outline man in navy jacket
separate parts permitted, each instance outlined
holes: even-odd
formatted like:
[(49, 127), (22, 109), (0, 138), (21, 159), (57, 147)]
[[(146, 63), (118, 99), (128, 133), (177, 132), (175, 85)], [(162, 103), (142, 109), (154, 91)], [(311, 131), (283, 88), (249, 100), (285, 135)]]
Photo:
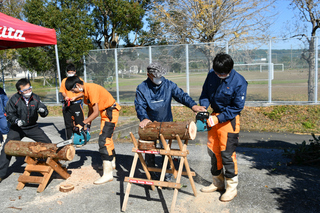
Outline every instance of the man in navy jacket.
[(225, 189), (225, 177), (226, 179), (226, 192), (221, 196), (220, 200), (225, 202), (230, 201), (237, 195), (238, 176), (238, 172), (235, 149), (237, 148), (240, 129), (240, 111), (244, 108), (247, 88), (247, 82), (243, 76), (236, 72), (233, 68), (234, 63), (230, 55), (223, 53), (218, 53), (213, 61), (213, 69), (210, 70), (204, 83), (202, 93), (200, 97), (200, 104), (208, 108), (210, 104), (213, 111), (208, 121), (208, 125), (213, 128), (208, 132), (208, 141), (207, 143), (209, 156), (211, 157), (211, 172), (213, 176), (213, 183), (209, 186), (201, 189), (202, 192), (212, 192), (217, 190), (221, 191)]
[[(156, 121), (159, 122), (169, 122), (173, 121), (173, 118), (171, 108), (171, 104), (172, 98), (178, 102), (188, 107), (195, 112), (207, 111), (204, 106), (198, 106), (196, 102), (186, 93), (173, 82), (163, 77), (166, 73), (166, 71), (160, 64), (155, 62), (150, 64), (147, 68), (147, 74), (148, 78), (139, 85), (136, 90), (135, 107), (136, 113), (137, 111), (137, 116), (140, 121), (139, 128), (144, 128), (148, 123)], [(146, 154), (146, 162), (148, 166), (154, 167), (154, 155)]]

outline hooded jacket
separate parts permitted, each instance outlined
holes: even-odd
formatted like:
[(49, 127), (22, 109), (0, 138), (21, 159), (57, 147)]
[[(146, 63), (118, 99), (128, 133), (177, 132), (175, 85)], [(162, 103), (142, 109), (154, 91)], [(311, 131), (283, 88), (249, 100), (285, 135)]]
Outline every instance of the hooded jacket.
[(222, 123), (232, 119), (239, 115), (245, 104), (247, 89), (247, 82), (244, 77), (232, 69), (228, 77), (224, 79), (219, 78), (212, 68), (209, 72), (205, 81), (201, 95), (199, 101), (201, 106), (208, 108), (210, 104), (212, 108), (215, 113), (221, 113), (217, 117), (220, 123)]
[(24, 120), (27, 124), (21, 127), (23, 129), (27, 129), (36, 125), (37, 125), (38, 115), (38, 109), (41, 108), (45, 109), (45, 111), (41, 113), (39, 111), (39, 113), (41, 117), (45, 117), (48, 115), (48, 111), (46, 106), (42, 103), (38, 95), (32, 93), (31, 97), (30, 97), (28, 105), (27, 106), (26, 102), (22, 96), (18, 93), (15, 93), (9, 100), (6, 105), (7, 119), (12, 125), (16, 125), (16, 121), (19, 120)]
[(178, 102), (190, 108), (197, 104), (193, 99), (173, 82), (161, 76), (162, 83), (160, 85), (156, 85), (148, 78), (139, 85), (136, 90), (135, 107), (137, 114), (138, 119), (141, 121), (145, 119), (148, 119), (152, 121), (163, 122), (169, 122), (173, 121), (173, 118), (171, 108), (171, 102), (172, 98)]

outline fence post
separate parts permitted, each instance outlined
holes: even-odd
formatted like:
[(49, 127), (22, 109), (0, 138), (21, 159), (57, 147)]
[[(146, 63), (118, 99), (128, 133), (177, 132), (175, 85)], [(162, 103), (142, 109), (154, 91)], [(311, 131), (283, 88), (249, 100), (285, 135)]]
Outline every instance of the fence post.
[(115, 56), (115, 68), (116, 84), (116, 89), (117, 103), (120, 104), (119, 93), (119, 87), (118, 72), (118, 65), (117, 54), (117, 50), (115, 47), (115, 54), (114, 52)]
[(313, 102), (317, 103), (318, 89), (318, 37), (316, 37), (315, 42), (315, 95), (314, 99), (315, 101)]
[(151, 46), (149, 46), (149, 64), (153, 63), (152, 62), (152, 57)]
[[(56, 62), (57, 68), (57, 72), (59, 79), (59, 89), (61, 86), (61, 79), (60, 68), (58, 54), (58, 50), (57, 45), (56, 43), (55, 48)], [(59, 103), (59, 97), (58, 92), (59, 94), (57, 84), (56, 86), (56, 103)]]
[(268, 77), (268, 103), (271, 103), (272, 101), (272, 54), (271, 49), (272, 45), (271, 41), (272, 42), (270, 38), (269, 43), (268, 58), (269, 58), (268, 61), (268, 72), (269, 70)]
[(186, 44), (186, 89), (188, 94), (190, 95), (189, 80), (189, 57), (188, 48), (188, 44)]
[(87, 84), (87, 77), (86, 68), (86, 64), (85, 55), (83, 55), (83, 60), (84, 66), (83, 64), (84, 68), (84, 80)]

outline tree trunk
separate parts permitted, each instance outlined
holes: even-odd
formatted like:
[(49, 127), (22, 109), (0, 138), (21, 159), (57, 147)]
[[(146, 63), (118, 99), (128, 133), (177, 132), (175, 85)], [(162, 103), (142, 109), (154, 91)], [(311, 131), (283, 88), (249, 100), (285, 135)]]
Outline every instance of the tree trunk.
[(61, 148), (56, 148), (56, 144), (36, 142), (25, 142), (19, 141), (11, 140), (5, 145), (4, 150), (7, 155), (16, 156), (27, 156), (35, 158), (46, 158), (51, 157), (55, 159), (70, 161), (74, 158), (75, 154), (75, 149), (72, 145), (68, 145)]
[(309, 58), (308, 62), (309, 66), (308, 86), (308, 101), (315, 101), (315, 96), (314, 98), (315, 92), (315, 37), (312, 37), (309, 42)]
[(182, 122), (154, 122), (150, 123), (142, 129), (143, 128), (139, 128), (138, 133), (141, 140), (147, 140), (145, 141), (155, 140), (159, 139), (161, 133), (163, 135), (165, 139), (176, 139), (176, 135), (180, 135), (179, 136), (182, 140), (186, 140), (189, 139), (194, 140), (196, 136), (197, 130), (196, 125), (193, 121), (189, 122), (188, 121), (184, 121)]

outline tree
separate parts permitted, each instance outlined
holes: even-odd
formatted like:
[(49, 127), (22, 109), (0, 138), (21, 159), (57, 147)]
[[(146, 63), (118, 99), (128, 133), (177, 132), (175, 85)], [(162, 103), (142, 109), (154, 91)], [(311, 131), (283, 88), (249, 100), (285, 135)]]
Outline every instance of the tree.
[[(4, 1), (0, 1), (0, 12), (5, 14), (16, 18), (21, 19), (23, 18), (23, 12), (22, 14), (23, 7), (25, 3), (25, 0), (8, 0)], [(1, 69), (2, 73), (5, 69), (6, 70), (11, 74), (12, 78), (15, 70), (12, 67), (13, 61), (14, 59), (15, 61), (18, 54), (16, 50), (17, 49), (11, 49), (9, 50), (0, 50), (0, 59), (2, 62)]]
[(160, 41), (166, 40), (170, 43), (178, 44), (195, 43), (201, 42), (205, 43), (210, 42), (224, 41), (228, 40), (230, 44), (236, 41), (253, 39), (257, 40), (268, 36), (268, 28), (272, 23), (272, 18), (275, 14), (271, 12), (267, 15), (267, 11), (273, 7), (274, 0), (263, 0), (259, 1), (251, 0), (239, 0), (235, 1), (225, 0), (183, 0), (177, 1), (166, 0), (154, 2), (154, 8), (153, 12), (149, 14), (151, 26), (150, 34), (156, 39)]
[[(68, 62), (74, 62), (78, 67), (82, 67), (82, 57), (93, 47), (91, 37), (93, 30), (93, 26), (91, 17), (87, 15), (89, 8), (85, 0), (26, 0), (26, 3), (24, 7), (24, 14), (28, 22), (45, 27), (55, 29), (57, 34), (57, 41), (59, 52), (59, 62), (61, 67), (64, 68)], [(43, 47), (20, 49), (18, 50), (21, 55), (19, 61), (24, 67), (41, 72), (45, 75), (46, 72), (56, 70), (55, 51), (54, 46), (47, 46)], [(63, 77), (66, 72), (62, 72)]]
[[(302, 40), (306, 41), (308, 47), (306, 51), (302, 54), (302, 58), (306, 60), (309, 66), (308, 85), (308, 101), (315, 101), (315, 49), (315, 45), (316, 33), (320, 26), (320, 13), (319, 9), (320, 9), (319, 5), (320, 1), (302, 0), (293, 0), (290, 5), (291, 5), (294, 11), (298, 11), (296, 15), (296, 20), (294, 34), (290, 35), (293, 37), (297, 37)], [(305, 33), (310, 31), (309, 36)], [(301, 21), (303, 22), (301, 25)]]
[(133, 46), (136, 41), (137, 41), (137, 37), (131, 42), (128, 35), (131, 32), (139, 33), (143, 26), (142, 20), (145, 14), (145, 9), (149, 7), (150, 0), (134, 0), (130, 1), (126, 0), (91, 0), (92, 5), (93, 9), (92, 15), (94, 19), (95, 27), (95, 41), (98, 46), (103, 49), (115, 48), (118, 44), (121, 37), (125, 39), (125, 40), (129, 46)]
[[(269, 33), (268, 29), (275, 15), (272, 11), (273, 4), (276, 0), (263, 0), (259, 1), (251, 0), (185, 0), (177, 1), (166, 0), (154, 2), (154, 10), (149, 15), (149, 22), (150, 32), (145, 34), (145, 42), (152, 43), (157, 42), (164, 43), (165, 41), (170, 44), (186, 44), (223, 42), (228, 41), (229, 46), (245, 44), (251, 41), (258, 41), (269, 37)], [(207, 65), (210, 70), (212, 60), (216, 52), (222, 50), (214, 47), (214, 45), (203, 45), (198, 47), (207, 58)]]
[(21, 19), (23, 18), (23, 14), (22, 12), (24, 3), (25, 5), (25, 0), (3, 0), (1, 1), (0, 2), (0, 12), (5, 14), (16, 18)]

